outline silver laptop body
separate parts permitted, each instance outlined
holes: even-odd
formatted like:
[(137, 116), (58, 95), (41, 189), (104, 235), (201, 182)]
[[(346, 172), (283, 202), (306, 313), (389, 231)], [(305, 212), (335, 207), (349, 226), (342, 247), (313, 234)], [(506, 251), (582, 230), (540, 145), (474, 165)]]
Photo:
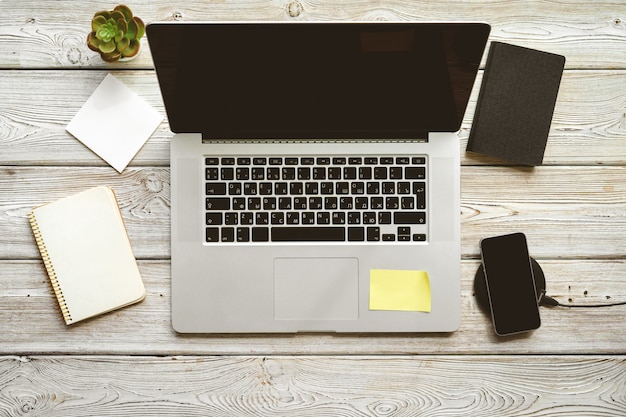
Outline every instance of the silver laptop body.
[[(148, 25), (148, 36), (170, 124), (175, 134), (171, 143), (171, 200), (172, 324), (176, 331), (186, 333), (356, 332), (447, 332), (457, 330), (460, 320), (460, 148), (457, 134), (488, 36), (489, 25), (473, 23), (161, 23)], [(430, 279), (431, 311), (370, 310), (370, 277), (373, 270), (426, 271)], [(284, 186), (268, 185), (272, 171)], [(406, 172), (407, 178), (396, 179), (393, 172)], [(341, 213), (327, 212), (334, 205), (341, 206)], [(401, 195), (383, 194), (389, 188)], [(410, 223), (397, 226), (396, 219)], [(333, 192), (322, 191), (329, 184)]]

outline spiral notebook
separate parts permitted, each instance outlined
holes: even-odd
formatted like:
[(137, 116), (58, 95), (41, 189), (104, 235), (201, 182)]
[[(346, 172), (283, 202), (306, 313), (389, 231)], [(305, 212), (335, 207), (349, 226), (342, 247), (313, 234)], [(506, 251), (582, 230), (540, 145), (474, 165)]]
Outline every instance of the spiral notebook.
[(33, 209), (29, 215), (29, 219), (55, 294), (67, 325), (141, 301), (145, 296), (145, 290), (130, 243), (114, 192), (111, 188), (99, 186)]

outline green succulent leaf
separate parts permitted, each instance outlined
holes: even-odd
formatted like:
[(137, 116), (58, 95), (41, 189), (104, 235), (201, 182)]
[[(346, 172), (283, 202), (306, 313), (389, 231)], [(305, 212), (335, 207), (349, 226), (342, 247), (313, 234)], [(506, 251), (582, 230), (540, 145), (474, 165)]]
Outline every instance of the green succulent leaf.
[(112, 19), (116, 21), (121, 19), (124, 20), (125, 20), (125, 18), (124, 14), (119, 11), (113, 11), (111, 14), (110, 19)]
[(133, 21), (135, 21), (138, 27), (136, 39), (138, 40), (142, 38), (144, 36), (145, 32), (145, 25), (141, 18), (135, 16), (134, 18), (133, 16)]
[(116, 50), (116, 43), (111, 40), (107, 41), (109, 42), (104, 42), (99, 45), (99, 50), (104, 53), (110, 53)]
[[(104, 42), (108, 42), (116, 38), (119, 32), (121, 32), (118, 27), (117, 22), (111, 19), (109, 19), (106, 23), (100, 26), (96, 31), (96, 37), (100, 40)], [(122, 35), (123, 37), (123, 32)]]
[(137, 38), (137, 34), (139, 29), (136, 21), (134, 20), (137, 18), (132, 18), (128, 23), (127, 29), (125, 35), (126, 39), (133, 40)]
[(128, 24), (123, 19), (119, 19), (117, 22), (117, 26), (118, 32), (116, 33), (115, 40), (116, 43), (121, 41), (123, 39), (128, 28)]
[(122, 56), (127, 57), (131, 57), (135, 56), (139, 52), (140, 46), (140, 42), (136, 40), (131, 40), (130, 43), (129, 47), (125, 49), (122, 53)]
[(92, 31), (97, 32), (101, 27), (107, 23), (107, 19), (103, 16), (99, 15), (97, 17), (96, 15), (92, 21)]
[(116, 48), (118, 52), (122, 53), (129, 47), (131, 42), (129, 39), (125, 38), (123, 38), (123, 39), (118, 42), (117, 41), (117, 46)]
[(94, 19), (99, 16), (101, 16), (105, 18), (106, 21), (110, 16), (111, 12), (106, 10), (104, 10), (102, 11), (96, 12), (94, 15)]
[(128, 22), (133, 18), (133, 14), (131, 10), (128, 6), (120, 4), (114, 8), (114, 11), (118, 11), (124, 15), (126, 21)]
[(121, 54), (116, 51), (115, 52), (103, 54), (101, 54), (102, 59), (106, 62), (115, 62), (119, 60), (121, 58)]
[(87, 40), (87, 46), (92, 50), (96, 52), (100, 52), (98, 47), (100, 43), (100, 42), (95, 35), (95, 32), (92, 32), (88, 35)]

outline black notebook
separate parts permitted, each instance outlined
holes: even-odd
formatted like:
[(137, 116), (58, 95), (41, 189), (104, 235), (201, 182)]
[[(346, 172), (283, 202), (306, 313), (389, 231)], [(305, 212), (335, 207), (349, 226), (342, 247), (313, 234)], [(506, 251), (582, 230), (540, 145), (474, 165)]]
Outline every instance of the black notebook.
[(541, 165), (544, 153), (565, 61), (563, 56), (499, 42), (492, 42), (487, 59), (472, 126), (466, 150), (526, 165)]

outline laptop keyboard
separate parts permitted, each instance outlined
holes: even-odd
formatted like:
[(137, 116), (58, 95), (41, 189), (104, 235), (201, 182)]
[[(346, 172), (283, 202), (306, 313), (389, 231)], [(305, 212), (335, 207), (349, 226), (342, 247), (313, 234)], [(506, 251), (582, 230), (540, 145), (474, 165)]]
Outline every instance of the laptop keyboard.
[(421, 156), (332, 156), (292, 157), (254, 156), (246, 157), (204, 157), (205, 213), (205, 242), (231, 244), (259, 242), (337, 242), (370, 243), (427, 241), (427, 197), (427, 157)]

